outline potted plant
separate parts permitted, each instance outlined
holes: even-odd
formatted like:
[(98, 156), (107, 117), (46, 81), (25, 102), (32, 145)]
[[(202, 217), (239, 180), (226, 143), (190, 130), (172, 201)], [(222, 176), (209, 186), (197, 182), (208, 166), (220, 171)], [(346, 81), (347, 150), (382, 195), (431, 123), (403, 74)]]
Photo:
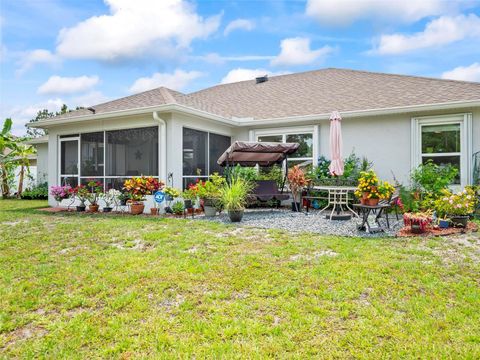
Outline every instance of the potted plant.
[(230, 219), (233, 222), (239, 222), (243, 217), (245, 207), (247, 203), (247, 197), (251, 192), (253, 188), (252, 183), (247, 181), (240, 178), (232, 178), (230, 182), (224, 184), (220, 190), (221, 196), (221, 201), (224, 207), (227, 211)]
[(378, 192), (380, 199), (389, 200), (395, 191), (395, 187), (387, 181), (381, 181), (377, 187), (376, 186), (376, 191)]
[(133, 177), (124, 182), (124, 190), (129, 193), (130, 200), (129, 198), (128, 202), (130, 205), (130, 214), (137, 215), (143, 213), (145, 207), (144, 203), (146, 194), (152, 194), (152, 190), (155, 186), (150, 178), (142, 177)]
[(72, 193), (72, 188), (68, 185), (64, 186), (51, 186), (50, 191), (50, 195), (52, 195), (57, 202), (57, 206), (60, 206), (61, 201), (70, 197)]
[[(361, 204), (366, 205), (370, 204), (369, 199), (374, 199), (371, 203), (375, 203), (375, 199), (377, 199), (380, 197), (377, 192), (378, 178), (375, 172), (371, 169), (367, 171), (361, 171), (360, 176), (358, 180), (358, 184), (357, 189), (355, 192), (356, 197), (360, 199)], [(373, 191), (374, 195), (370, 196)]]
[(180, 196), (180, 192), (176, 188), (168, 186), (164, 188), (165, 198), (166, 201), (172, 201)]
[(175, 201), (172, 206), (171, 208), (173, 213), (176, 215), (183, 215), (184, 211), (184, 204), (180, 201)]
[(121, 193), (117, 196), (117, 200), (119, 201), (120, 206), (126, 206), (128, 200), (130, 200), (130, 194), (127, 192), (119, 192)]
[(436, 210), (441, 214), (449, 217), (453, 226), (466, 227), (468, 223), (469, 217), (475, 210), (476, 199), (474, 190), (470, 188), (467, 188), (457, 193), (452, 193), (446, 189), (442, 191), (442, 195), (435, 203)]
[(88, 190), (84, 185), (79, 185), (73, 189), (72, 193), (76, 199), (80, 202), (80, 204), (76, 206), (77, 213), (78, 212), (84, 212), (86, 208), (85, 202), (88, 200), (89, 191)]
[(182, 196), (182, 197), (184, 201), (184, 207), (189, 213), (193, 212), (193, 207), (194, 203), (197, 199), (198, 195), (198, 189), (197, 185), (195, 185), (191, 184), (188, 188), (187, 190), (183, 191)]
[(431, 212), (427, 211), (428, 212), (405, 213), (403, 218), (405, 226), (410, 226), (412, 233), (416, 234), (420, 234), (425, 232), (428, 227), (433, 221)]
[(115, 189), (111, 189), (107, 192), (102, 194), (100, 194), (100, 199), (104, 200), (105, 205), (102, 211), (106, 213), (112, 211), (112, 206), (115, 202), (118, 197), (120, 196), (121, 192)]
[(225, 183), (225, 179), (217, 173), (213, 173), (207, 181), (197, 183), (197, 193), (203, 204), (205, 215), (207, 217), (212, 217), (216, 215), (217, 211), (221, 210), (222, 206), (221, 197), (221, 189)]
[(88, 190), (87, 200), (89, 201), (89, 211), (92, 212), (98, 212), (99, 207), (98, 202), (99, 198), (103, 191), (103, 185), (101, 182), (93, 180), (89, 180), (87, 184)]
[(300, 198), (301, 192), (308, 182), (306, 177), (304, 171), (296, 165), (288, 171), (287, 178), (290, 190), (291, 190), (293, 199), (292, 206), (292, 210), (297, 212), (301, 210), (300, 202)]

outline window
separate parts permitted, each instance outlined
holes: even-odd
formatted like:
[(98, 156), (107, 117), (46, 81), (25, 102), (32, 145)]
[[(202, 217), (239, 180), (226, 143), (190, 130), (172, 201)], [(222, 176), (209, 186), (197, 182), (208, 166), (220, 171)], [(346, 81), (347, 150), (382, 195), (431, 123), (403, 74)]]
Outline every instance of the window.
[(60, 141), (60, 185), (69, 185), (72, 187), (76, 187), (78, 184), (78, 150), (79, 138), (61, 138)]
[(271, 142), (294, 143), (298, 143), (300, 144), (299, 148), (296, 153), (290, 155), (287, 159), (287, 165), (289, 168), (295, 165), (299, 165), (304, 166), (313, 164), (313, 133), (300, 133), (296, 134), (292, 133), (286, 133), (288, 134), (270, 135), (266, 135), (258, 136), (256, 141), (263, 142)]
[(106, 189), (114, 188), (121, 189), (125, 180), (132, 176), (151, 176), (158, 177), (158, 127), (150, 127), (134, 129), (89, 133), (82, 134), (75, 137), (60, 137), (60, 183), (75, 186), (87, 183), (89, 179), (94, 179), (104, 183)]
[(98, 132), (96, 133), (81, 134), (81, 172), (82, 176), (99, 177), (97, 176), (103, 177), (104, 173), (104, 132)]
[(124, 177), (139, 176), (158, 176), (158, 127), (147, 127), (149, 128), (132, 129), (113, 131), (106, 131), (107, 151), (107, 159), (106, 176)]
[(459, 115), (452, 115), (416, 118), (412, 119), (412, 133), (413, 139), (412, 162), (412, 166), (415, 167), (422, 163), (429, 161), (433, 161), (437, 165), (444, 166), (449, 164), (455, 167), (459, 170), (459, 174), (454, 184), (464, 186), (468, 184), (470, 179), (471, 145), (471, 114), (461, 114)]
[(230, 137), (187, 128), (183, 128), (183, 187), (186, 188), (191, 184), (193, 184), (199, 180), (208, 178), (208, 175), (217, 172), (223, 175), (223, 169), (217, 164), (217, 160), (230, 145), (232, 141)]
[(461, 143), (460, 134), (461, 126), (458, 122), (457, 124), (435, 125), (421, 125), (421, 130), (422, 164), (432, 160), (436, 165), (445, 166), (449, 164), (458, 169), (458, 175), (454, 184), (460, 184), (461, 164)]

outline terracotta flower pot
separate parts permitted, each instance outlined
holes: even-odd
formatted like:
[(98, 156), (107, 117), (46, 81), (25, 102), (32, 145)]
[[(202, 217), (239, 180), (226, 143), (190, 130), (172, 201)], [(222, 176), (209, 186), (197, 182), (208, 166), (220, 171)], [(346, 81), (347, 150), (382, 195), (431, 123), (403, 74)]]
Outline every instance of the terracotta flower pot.
[(144, 210), (144, 206), (145, 207), (143, 203), (131, 203), (130, 208), (130, 213), (134, 215), (142, 214)]
[(150, 208), (150, 214), (153, 215), (157, 215), (158, 213), (158, 208)]
[(377, 198), (373, 199), (375, 198), (371, 198), (369, 199), (368, 200), (368, 205), (370, 206), (374, 206), (378, 205), (379, 201), (379, 199)]
[(98, 212), (99, 208), (99, 205), (96, 204), (92, 205), (94, 204), (90, 205), (89, 206), (89, 211), (92, 212)]

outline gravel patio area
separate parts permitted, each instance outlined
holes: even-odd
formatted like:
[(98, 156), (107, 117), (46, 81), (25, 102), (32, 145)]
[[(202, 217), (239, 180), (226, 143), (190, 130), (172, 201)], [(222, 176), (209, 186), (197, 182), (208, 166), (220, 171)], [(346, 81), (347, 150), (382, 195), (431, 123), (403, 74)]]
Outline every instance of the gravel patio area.
[[(347, 221), (333, 220), (326, 219), (325, 215), (330, 212), (324, 212), (320, 215), (315, 210), (308, 213), (296, 213), (286, 209), (247, 209), (241, 222), (237, 223), (230, 222), (228, 215), (223, 213), (213, 218), (198, 217), (198, 219), (225, 223), (240, 226), (279, 229), (291, 232), (311, 232), (323, 234), (343, 236), (368, 237), (383, 237), (387, 236), (391, 237), (395, 236), (399, 229), (403, 227), (403, 219), (397, 221), (394, 214), (390, 214), (389, 218), (390, 222), (390, 229), (386, 229), (386, 224), (385, 219), (380, 220), (386, 231), (372, 234), (357, 230), (357, 226), (361, 223), (361, 218), (353, 218)], [(371, 216), (370, 224), (374, 225), (374, 218)]]

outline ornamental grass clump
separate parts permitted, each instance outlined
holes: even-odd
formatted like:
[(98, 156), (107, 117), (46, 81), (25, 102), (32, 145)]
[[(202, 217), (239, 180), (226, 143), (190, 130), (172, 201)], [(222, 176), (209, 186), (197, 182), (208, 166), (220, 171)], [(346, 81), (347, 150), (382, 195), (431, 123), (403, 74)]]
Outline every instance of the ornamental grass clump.
[(253, 189), (253, 184), (240, 178), (232, 178), (230, 182), (224, 184), (220, 191), (221, 193), (221, 202), (224, 207), (227, 211), (232, 222), (236, 222), (241, 221), (243, 214), (245, 208), (247, 204), (248, 196)]

